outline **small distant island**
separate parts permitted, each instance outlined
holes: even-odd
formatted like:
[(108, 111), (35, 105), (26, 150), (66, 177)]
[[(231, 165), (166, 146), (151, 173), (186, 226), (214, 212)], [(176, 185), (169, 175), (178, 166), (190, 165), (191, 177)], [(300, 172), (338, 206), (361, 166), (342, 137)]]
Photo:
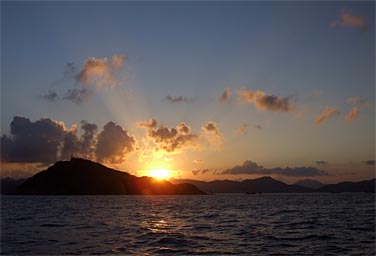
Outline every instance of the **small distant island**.
[(137, 177), (128, 173), (112, 169), (98, 163), (88, 160), (72, 157), (70, 161), (61, 161), (57, 162), (46, 170), (41, 171), (28, 179), (18, 186), (15, 192), (22, 195), (202, 195), (207, 194), (191, 184), (184, 183), (180, 184), (173, 184), (165, 180), (159, 180), (149, 177)]

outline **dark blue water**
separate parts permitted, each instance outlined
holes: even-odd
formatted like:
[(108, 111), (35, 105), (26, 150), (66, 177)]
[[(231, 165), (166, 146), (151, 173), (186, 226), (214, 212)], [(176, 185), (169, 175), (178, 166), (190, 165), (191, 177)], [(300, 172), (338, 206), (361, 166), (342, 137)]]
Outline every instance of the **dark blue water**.
[(375, 198), (373, 194), (271, 194), (251, 195), (239, 194), (204, 196), (1, 196), (1, 254), (49, 255), (56, 254), (127, 254), (150, 255), (168, 253), (175, 255), (200, 254), (216, 255), (220, 254), (273, 255), (375, 255)]

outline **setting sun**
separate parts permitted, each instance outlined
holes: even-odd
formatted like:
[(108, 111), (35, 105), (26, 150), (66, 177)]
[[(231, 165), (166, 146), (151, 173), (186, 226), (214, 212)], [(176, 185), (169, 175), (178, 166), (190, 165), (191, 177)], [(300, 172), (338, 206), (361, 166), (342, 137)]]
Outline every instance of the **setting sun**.
[(170, 176), (170, 171), (165, 169), (153, 169), (155, 170), (150, 170), (148, 174), (148, 176), (159, 179), (165, 179), (170, 177), (171, 175)]

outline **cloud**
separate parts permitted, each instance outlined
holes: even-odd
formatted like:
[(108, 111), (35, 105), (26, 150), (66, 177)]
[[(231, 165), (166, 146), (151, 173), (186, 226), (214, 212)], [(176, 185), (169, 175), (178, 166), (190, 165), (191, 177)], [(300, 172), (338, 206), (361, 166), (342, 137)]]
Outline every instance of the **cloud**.
[(97, 129), (97, 125), (93, 123), (88, 123), (87, 121), (83, 120), (81, 122), (81, 128), (84, 132), (82, 136), (81, 152), (89, 158), (92, 158), (92, 153), (94, 152), (95, 148), (95, 136)]
[(346, 121), (351, 122), (358, 118), (359, 116), (359, 110), (357, 106), (355, 105), (350, 112), (346, 114), (345, 119)]
[(120, 163), (124, 160), (127, 154), (135, 150), (135, 146), (136, 142), (134, 137), (129, 135), (124, 129), (112, 122), (108, 122), (100, 133), (97, 135), (97, 125), (85, 121), (81, 121), (81, 125), (82, 135), (78, 134), (78, 128), (75, 124), (69, 129), (65, 128), (65, 124), (60, 121), (56, 121), (49, 118), (42, 118), (34, 122), (25, 117), (15, 116), (10, 124), (10, 135), (1, 135), (1, 161), (9, 163), (44, 163), (48, 164), (61, 160), (67, 160), (72, 155), (102, 162)]
[(262, 130), (262, 126), (258, 124), (252, 125), (250, 125), (246, 123), (242, 123), (237, 130), (236, 133), (241, 136), (246, 134), (248, 129), (250, 128), (259, 129), (257, 130)]
[(368, 25), (368, 24), (367, 20), (363, 17), (359, 15), (355, 15), (353, 14), (349, 11), (345, 9), (342, 9), (341, 11), (339, 20), (337, 20), (331, 23), (331, 26), (334, 27), (343, 27), (356, 28), (362, 30), (364, 30)]
[(146, 129), (147, 133), (147, 139), (141, 141), (145, 144), (145, 148), (143, 151), (145, 154), (144, 158), (149, 158), (152, 151), (148, 152), (151, 147), (155, 152), (160, 151), (163, 153), (180, 153), (184, 149), (192, 149), (196, 150), (203, 149), (206, 142), (211, 147), (217, 149), (222, 147), (222, 134), (217, 126), (216, 122), (211, 121), (201, 127), (201, 133), (193, 133), (191, 127), (184, 122), (180, 122), (176, 127), (168, 127), (164, 125), (158, 125), (158, 123), (154, 118), (146, 122), (141, 122), (137, 123), (139, 127)]
[(365, 107), (368, 109), (372, 108), (372, 104), (366, 100), (360, 99), (359, 98), (355, 96), (356, 97), (352, 97), (347, 100), (347, 103), (352, 104), (353, 104), (353, 106), (351, 110), (345, 115), (344, 119), (349, 122), (351, 122), (359, 118), (360, 114), (360, 107), (364, 106)]
[(316, 125), (321, 125), (323, 123), (328, 119), (335, 116), (340, 114), (340, 113), (337, 109), (330, 107), (326, 106), (323, 111), (320, 115), (316, 117), (315, 121)]
[(251, 174), (264, 175), (278, 175), (289, 176), (300, 177), (317, 176), (328, 175), (323, 171), (319, 170), (313, 167), (295, 167), (291, 168), (289, 167), (283, 168), (279, 167), (273, 168), (265, 168), (252, 161), (246, 161), (242, 164), (229, 169), (223, 171), (219, 174), (231, 174), (235, 175), (246, 174), (253, 175)]
[(376, 161), (374, 160), (368, 160), (364, 162), (366, 163), (364, 164), (369, 165), (375, 165)]
[(294, 107), (289, 98), (285, 97), (284, 98), (272, 95), (271, 94), (267, 94), (263, 91), (240, 90), (239, 92), (238, 90), (239, 98), (240, 100), (247, 103), (252, 103), (255, 105), (256, 109), (263, 110), (283, 112), (289, 112), (293, 111)]
[(197, 164), (202, 164), (203, 162), (204, 161), (200, 159), (196, 159), (192, 161), (192, 163)]
[(120, 126), (115, 124), (114, 122), (110, 121), (103, 127), (103, 131), (100, 132), (97, 137), (97, 144), (95, 153), (97, 160), (101, 162), (120, 163), (124, 161), (126, 155), (134, 150), (136, 141), (134, 137), (129, 135), (127, 131)]
[(221, 103), (222, 102), (226, 102), (228, 99), (229, 101), (229, 99), (231, 95), (231, 89), (227, 87), (222, 94), (219, 99)]
[(325, 165), (329, 163), (325, 161), (320, 160), (315, 162), (317, 165)]
[(181, 96), (177, 96), (179, 97), (175, 96), (175, 97), (168, 95), (167, 97), (166, 95), (166, 100), (170, 103), (178, 103), (183, 102), (188, 103), (192, 101), (190, 98), (188, 98)]
[(182, 122), (177, 125), (176, 128), (170, 128), (166, 126), (161, 125), (157, 127), (157, 122), (155, 119), (151, 119), (149, 122), (139, 123), (140, 126), (147, 129), (147, 134), (149, 139), (151, 139), (156, 146), (156, 150), (162, 150), (170, 153), (179, 151), (183, 148), (194, 148), (198, 146), (198, 142), (199, 136), (191, 133), (191, 128), (186, 123)]
[(223, 148), (223, 135), (218, 127), (217, 123), (213, 121), (209, 121), (208, 123), (201, 127), (202, 135), (202, 137), (206, 139), (209, 142), (210, 146), (211, 146), (218, 150), (222, 150)]
[(218, 136), (222, 136), (222, 135), (218, 127), (216, 122), (211, 121), (210, 120), (207, 124), (202, 127), (202, 130), (206, 133)]
[(34, 122), (32, 122), (27, 118), (20, 116), (15, 116), (10, 124), (10, 129), (11, 137), (4, 135), (1, 138), (1, 155), (2, 161), (11, 162), (21, 162), (26, 163), (45, 162), (50, 163), (56, 161), (59, 149), (67, 132), (65, 128), (64, 123), (53, 120), (49, 118), (42, 118)]
[(192, 170), (192, 174), (196, 176), (200, 173), (200, 170)]
[(76, 156), (81, 155), (82, 143), (80, 139), (77, 135), (77, 126), (73, 126), (71, 130), (66, 133), (63, 140), (63, 146), (61, 152), (61, 159), (69, 159), (69, 157), (73, 155)]
[(45, 100), (50, 102), (54, 102), (59, 99), (58, 93), (54, 90), (49, 90), (48, 92), (37, 97), (40, 99)]
[(137, 123), (139, 127), (146, 128), (155, 128), (157, 125), (157, 121), (155, 119), (151, 119), (147, 122), (141, 122)]
[(84, 89), (69, 89), (65, 94), (63, 98), (65, 100), (71, 101), (77, 104), (80, 104), (89, 100), (92, 95), (92, 91), (86, 88), (82, 88)]
[(105, 86), (111, 88), (117, 85), (120, 81), (114, 75), (117, 70), (121, 68), (123, 62), (127, 57), (124, 55), (114, 55), (111, 60), (104, 58), (99, 58), (91, 57), (86, 60), (84, 66), (80, 72), (76, 76), (76, 80), (80, 83), (87, 85), (94, 85), (98, 87), (103, 87)]
[(193, 171), (192, 169), (192, 174), (196, 176), (200, 174), (204, 174), (210, 172), (210, 170), (208, 169), (198, 170), (200, 169), (194, 169)]

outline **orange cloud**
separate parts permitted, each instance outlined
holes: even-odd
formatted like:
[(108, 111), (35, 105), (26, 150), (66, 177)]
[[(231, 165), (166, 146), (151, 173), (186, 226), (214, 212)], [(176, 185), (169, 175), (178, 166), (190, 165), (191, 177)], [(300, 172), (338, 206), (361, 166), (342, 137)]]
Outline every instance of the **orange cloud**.
[(237, 93), (239, 93), (239, 97), (241, 101), (243, 101), (247, 103), (253, 103), (257, 109), (262, 110), (276, 111), (283, 112), (289, 112), (293, 111), (294, 107), (292, 103), (290, 102), (289, 98), (285, 97), (284, 98), (269, 94), (267, 94), (263, 91), (257, 90), (258, 91), (245, 90), (241, 90)]
[(162, 150), (169, 153), (178, 152), (183, 148), (195, 148), (198, 146), (198, 142), (199, 136), (191, 133), (191, 129), (188, 125), (183, 122), (179, 123), (175, 128), (170, 128), (166, 126), (160, 125), (158, 128), (156, 119), (152, 119), (147, 122), (143, 122), (139, 123), (139, 126), (147, 129), (147, 134), (149, 139), (154, 142), (156, 146), (155, 151)]
[(315, 120), (316, 125), (320, 125), (326, 121), (328, 119), (334, 116), (339, 115), (340, 112), (337, 109), (330, 107), (327, 106), (323, 111)]
[(124, 55), (114, 55), (111, 60), (104, 58), (99, 58), (91, 57), (87, 59), (85, 63), (83, 68), (76, 77), (77, 81), (83, 84), (88, 85), (96, 85), (97, 87), (101, 87), (106, 86), (111, 88), (117, 85), (119, 81), (114, 75), (117, 70), (121, 68), (123, 62), (127, 57)]
[(348, 100), (349, 103), (353, 103), (354, 105), (352, 109), (349, 113), (346, 114), (345, 119), (346, 121), (351, 122), (358, 118), (360, 114), (359, 110), (357, 105), (359, 101), (358, 97), (354, 97), (349, 99)]
[(340, 17), (340, 19), (331, 23), (331, 26), (334, 27), (350, 27), (354, 28), (363, 29), (367, 27), (367, 21), (364, 17), (351, 14), (348, 10), (343, 9), (341, 12)]

